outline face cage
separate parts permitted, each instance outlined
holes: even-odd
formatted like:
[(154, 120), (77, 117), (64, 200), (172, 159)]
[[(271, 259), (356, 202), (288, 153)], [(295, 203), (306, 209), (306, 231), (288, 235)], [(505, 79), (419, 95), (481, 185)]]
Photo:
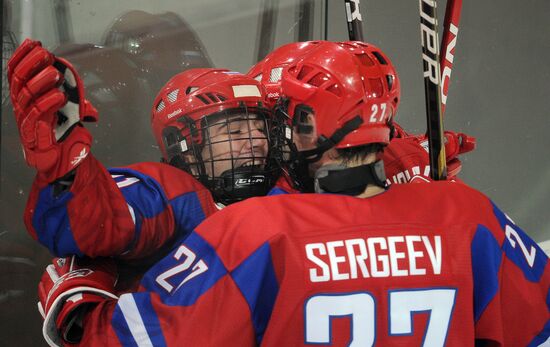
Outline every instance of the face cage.
[[(258, 107), (252, 108), (243, 104), (239, 107), (222, 111), (204, 117), (200, 120), (194, 121), (187, 117), (182, 117), (178, 121), (185, 124), (190, 133), (186, 138), (179, 133), (175, 143), (172, 135), (172, 141), (166, 141), (168, 151), (176, 145), (180, 152), (169, 154), (171, 164), (184, 170), (191, 174), (208, 188), (216, 201), (227, 205), (250, 197), (266, 195), (280, 174), (280, 169), (272, 153), (278, 153), (277, 149), (271, 152), (274, 144), (270, 132), (273, 126), (268, 110)], [(234, 157), (234, 151), (247, 144), (251, 150), (250, 155)], [(253, 149), (266, 140), (268, 154), (260, 155)], [(216, 148), (225, 148), (224, 153), (229, 155), (221, 158), (216, 153)], [(264, 128), (263, 132), (257, 131), (253, 123), (258, 121), (262, 123), (258, 128)], [(244, 133), (236, 133), (238, 128)], [(222, 136), (220, 140), (215, 139)]]

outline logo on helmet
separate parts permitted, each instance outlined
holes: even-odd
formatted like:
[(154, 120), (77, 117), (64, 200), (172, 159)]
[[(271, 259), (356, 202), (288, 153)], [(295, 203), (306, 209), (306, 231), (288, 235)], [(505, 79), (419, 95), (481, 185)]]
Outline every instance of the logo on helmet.
[(176, 110), (171, 113), (170, 112), (167, 116), (168, 119), (170, 119), (182, 113), (182, 109), (180, 108)]

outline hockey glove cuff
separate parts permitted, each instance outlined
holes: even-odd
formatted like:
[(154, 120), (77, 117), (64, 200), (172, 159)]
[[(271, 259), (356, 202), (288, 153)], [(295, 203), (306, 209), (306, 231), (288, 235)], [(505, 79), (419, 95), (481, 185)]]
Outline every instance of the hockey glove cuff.
[(97, 259), (84, 261), (73, 256), (66, 258), (55, 258), (52, 264), (47, 267), (42, 277), (38, 290), (39, 298), (38, 309), (44, 318), (43, 331), (44, 338), (50, 346), (61, 346), (65, 343), (77, 343), (82, 336), (83, 327), (81, 323), (86, 313), (96, 305), (106, 300), (119, 298), (114, 294), (117, 277), (115, 263), (109, 259)]

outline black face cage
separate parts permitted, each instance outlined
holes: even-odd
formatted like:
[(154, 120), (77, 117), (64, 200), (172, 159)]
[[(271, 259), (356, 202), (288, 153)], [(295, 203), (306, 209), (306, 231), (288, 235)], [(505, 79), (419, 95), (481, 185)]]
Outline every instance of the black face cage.
[(163, 137), (167, 151), (170, 164), (184, 170), (194, 176), (210, 190), (216, 201), (227, 205), (250, 197), (266, 195), (280, 174), (280, 167), (275, 157), (279, 151), (274, 148), (278, 143), (272, 139), (273, 120), (268, 110), (261, 107), (250, 107), (241, 103), (240, 107), (225, 110), (203, 117), (199, 121), (194, 121), (185, 115), (177, 120), (184, 125), (183, 132), (176, 127), (168, 127), (163, 130)]

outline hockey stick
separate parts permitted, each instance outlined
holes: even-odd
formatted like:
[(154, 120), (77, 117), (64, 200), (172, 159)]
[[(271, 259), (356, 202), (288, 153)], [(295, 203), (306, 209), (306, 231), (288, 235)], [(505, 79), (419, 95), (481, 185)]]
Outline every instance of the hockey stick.
[(297, 6), (297, 15), (298, 29), (295, 34), (295, 41), (300, 42), (306, 41), (312, 39), (313, 24), (314, 8), (314, 0), (300, 0)]
[(425, 99), (427, 119), (427, 133), (429, 149), (430, 163), (430, 175), (433, 180), (442, 180), (446, 179), (446, 162), (445, 149), (443, 141), (443, 132), (441, 106), (441, 94), (439, 56), (439, 49), (437, 13), (437, 0), (419, 0), (420, 26), (425, 93)]
[(59, 43), (74, 42), (74, 37), (71, 23), (72, 23), (70, 14), (69, 1), (67, 0), (53, 0), (55, 20), (57, 33), (59, 39)]
[(362, 24), (362, 19), (359, 7), (360, 0), (345, 0), (346, 17), (347, 21), (347, 25), (349, 36), (350, 41), (364, 41), (363, 35)]
[(263, 59), (273, 48), (275, 40), (275, 32), (274, 28), (276, 27), (279, 5), (279, 0), (262, 0), (262, 12), (259, 19), (259, 36), (257, 36), (256, 47), (256, 60), (259, 61)]
[(462, 0), (447, 0), (447, 4), (445, 13), (444, 26), (441, 49), (440, 53), (441, 59), (440, 69), (441, 73), (441, 110), (442, 118), (445, 113), (446, 104), (454, 58), (454, 50), (456, 45), (459, 28), (460, 17), (462, 6)]

